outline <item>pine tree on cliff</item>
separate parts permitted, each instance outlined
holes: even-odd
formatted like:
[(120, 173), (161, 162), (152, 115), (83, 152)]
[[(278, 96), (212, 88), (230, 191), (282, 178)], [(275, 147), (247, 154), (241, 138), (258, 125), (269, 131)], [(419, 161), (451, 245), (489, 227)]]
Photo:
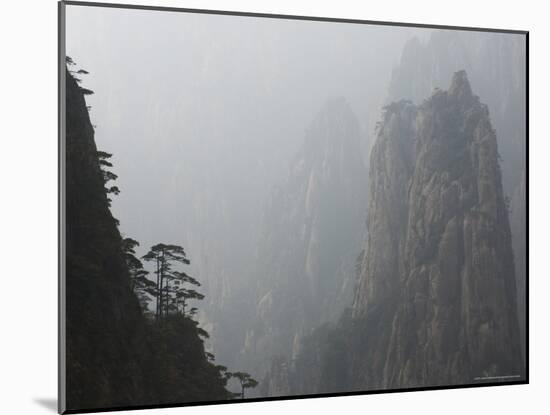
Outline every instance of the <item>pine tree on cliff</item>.
[(143, 311), (147, 312), (151, 297), (156, 298), (157, 294), (155, 282), (148, 279), (147, 276), (150, 273), (144, 269), (143, 264), (136, 256), (135, 248), (139, 246), (139, 242), (131, 238), (125, 238), (122, 242), (122, 247), (129, 272), (131, 280), (131, 289), (137, 297), (140, 302)]
[(153, 262), (156, 268), (154, 272), (157, 276), (156, 281), (156, 307), (155, 316), (157, 320), (168, 313), (168, 303), (170, 290), (169, 281), (178, 279), (178, 273), (172, 269), (176, 263), (185, 264), (190, 264), (190, 262), (182, 246), (160, 243), (151, 247), (150, 251), (142, 257), (146, 261)]
[[(214, 357), (206, 354), (203, 338), (209, 334), (189, 318), (177, 314), (159, 322), (151, 322), (144, 318), (136, 293), (142, 271), (135, 252), (137, 241), (122, 238), (118, 229), (118, 221), (112, 216), (109, 206), (107, 182), (117, 177), (106, 169), (112, 166), (109, 153), (98, 152), (83, 90), (72, 72), (67, 67), (66, 76), (65, 196), (66, 224), (65, 287), (66, 323), (62, 333), (66, 337), (64, 359), (66, 367), (66, 381), (62, 383), (61, 410), (79, 411), (135, 405), (154, 405), (169, 399), (175, 402), (194, 402), (226, 399), (231, 396), (225, 388), (227, 380), (226, 375), (213, 363)], [(181, 247), (163, 245), (168, 254), (162, 260), (189, 263)], [(67, 64), (72, 67), (75, 63), (68, 57)]]
[[(119, 177), (111, 171), (106, 169), (114, 166), (109, 160), (112, 156), (112, 154), (98, 150), (97, 154), (105, 185), (105, 194), (112, 194), (117, 195), (121, 192), (117, 186), (113, 186), (107, 187), (107, 182), (116, 180)], [(108, 197), (109, 207), (112, 201), (109, 197)]]
[(254, 388), (258, 385), (257, 381), (251, 377), (251, 375), (245, 372), (235, 372), (230, 375), (238, 380), (241, 386), (241, 399), (245, 399), (245, 389)]
[[(203, 300), (204, 295), (191, 288), (189, 288), (185, 285), (198, 286), (202, 285), (195, 279), (184, 272), (175, 271), (171, 277), (170, 277), (173, 282), (173, 287), (172, 291), (173, 295), (172, 301), (173, 301), (175, 311), (179, 313), (181, 310), (181, 314), (186, 315), (186, 308), (190, 300)], [(192, 307), (189, 311), (189, 315), (192, 316), (197, 311)]]

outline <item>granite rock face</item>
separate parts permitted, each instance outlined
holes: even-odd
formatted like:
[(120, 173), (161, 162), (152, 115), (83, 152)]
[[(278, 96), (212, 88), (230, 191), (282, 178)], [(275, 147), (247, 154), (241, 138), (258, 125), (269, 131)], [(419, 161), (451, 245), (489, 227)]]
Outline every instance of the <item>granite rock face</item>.
[(523, 376), (516, 299), (516, 286), (509, 219), (503, 192), (495, 132), (492, 128), (488, 110), (473, 93), (465, 72), (460, 71), (454, 74), (449, 91), (438, 90), (418, 107), (406, 101), (388, 105), (371, 155), (367, 253), (363, 261), (354, 306), (354, 318), (363, 321), (363, 339), (356, 350), (352, 376), (354, 386), (360, 388), (396, 388), (477, 382), (503, 376)]
[(291, 163), (286, 181), (274, 190), (265, 208), (264, 223), (257, 254), (256, 320), (247, 334), (243, 353), (251, 364), (248, 369), (262, 381), (261, 392), (271, 396), (282, 394), (288, 387), (287, 382), (277, 381), (285, 378), (283, 369), (276, 369), (299, 354), (303, 336), (324, 322), (337, 319), (345, 307), (352, 303), (355, 279), (354, 264), (359, 251), (364, 231), (363, 227), (367, 193), (366, 182), (367, 175), (360, 152), (360, 131), (358, 122), (346, 100), (339, 98), (328, 101), (314, 119), (306, 133), (302, 146)]
[(526, 61), (526, 42), (523, 36), (505, 36), (498, 34), (436, 30), (425, 43), (413, 37), (404, 48), (400, 63), (393, 71), (388, 94), (388, 100), (410, 99), (417, 105), (436, 88), (446, 88), (450, 81), (452, 74), (461, 69), (466, 69), (473, 88), (490, 110), (492, 125), (496, 132), (499, 152), (503, 188), (505, 197), (510, 200), (510, 221), (512, 232), (512, 244), (516, 266), (516, 282), (518, 289), (518, 317), (522, 339), (525, 340), (526, 270), (527, 253), (525, 233), (526, 225), (525, 197), (526, 175), (526, 68), (522, 63)]
[(406, 229), (406, 221), (402, 220), (408, 215), (408, 202), (406, 196), (408, 192), (409, 181), (414, 169), (414, 143), (417, 108), (408, 101), (402, 101), (387, 106), (382, 120), (377, 139), (372, 149), (369, 173), (370, 181), (370, 197), (368, 206), (366, 255), (361, 264), (361, 274), (369, 275), (371, 279), (359, 278), (355, 310), (364, 310), (373, 303), (383, 303), (394, 296), (399, 282), (398, 276), (403, 271), (399, 259), (404, 247), (402, 237)]

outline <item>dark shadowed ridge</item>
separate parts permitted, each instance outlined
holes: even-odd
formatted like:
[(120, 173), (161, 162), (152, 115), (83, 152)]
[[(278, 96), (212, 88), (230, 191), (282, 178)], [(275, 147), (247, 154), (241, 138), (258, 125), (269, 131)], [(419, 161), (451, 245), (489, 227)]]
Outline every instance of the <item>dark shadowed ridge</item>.
[(90, 121), (83, 92), (71, 74), (67, 71), (67, 133), (66, 137), (67, 193), (66, 275), (67, 301), (67, 375), (66, 410), (79, 410), (165, 403), (179, 403), (227, 399), (231, 396), (226, 389), (222, 371), (206, 354), (201, 336), (207, 335), (192, 319), (178, 315), (170, 316), (157, 323), (148, 320), (143, 314), (137, 299), (131, 290), (129, 274), (122, 250), (122, 241), (115, 218), (111, 214), (103, 176), (94, 139), (94, 129)]

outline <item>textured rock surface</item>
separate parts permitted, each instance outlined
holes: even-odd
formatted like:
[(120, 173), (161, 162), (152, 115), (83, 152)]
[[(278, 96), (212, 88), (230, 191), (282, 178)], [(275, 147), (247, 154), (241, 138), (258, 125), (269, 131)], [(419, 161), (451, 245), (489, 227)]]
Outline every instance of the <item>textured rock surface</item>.
[(361, 265), (361, 274), (372, 276), (369, 280), (359, 279), (356, 302), (356, 310), (366, 309), (373, 302), (383, 303), (395, 295), (402, 269), (399, 259), (403, 250), (402, 236), (406, 230), (406, 223), (403, 219), (408, 214), (408, 202), (406, 196), (408, 192), (409, 181), (414, 169), (414, 147), (416, 107), (406, 100), (386, 107), (378, 136), (371, 153), (371, 162), (369, 171), (371, 196), (368, 207), (367, 230), (368, 237), (365, 256)]
[(488, 110), (472, 92), (465, 71), (455, 73), (449, 91), (437, 91), (417, 109), (406, 101), (388, 106), (371, 156), (370, 199), (368, 219), (369, 239), (353, 314), (364, 321), (363, 350), (356, 350), (353, 378), (354, 386), (366, 388), (411, 387), (475, 382), (478, 377), (523, 375), (517, 314), (515, 277), (509, 221), (503, 194), (495, 133), (490, 123)]
[(473, 88), (487, 106), (491, 114), (491, 124), (496, 131), (502, 172), (502, 182), (505, 196), (510, 199), (512, 239), (516, 268), (516, 281), (518, 288), (518, 316), (522, 339), (525, 339), (525, 324), (526, 247), (525, 238), (526, 218), (525, 205), (526, 139), (526, 75), (524, 62), (526, 58), (526, 45), (524, 36), (505, 36), (498, 34), (436, 30), (425, 44), (414, 38), (405, 46), (400, 63), (393, 72), (389, 92), (389, 100), (410, 99), (417, 105), (436, 88), (444, 88), (449, 84), (452, 74), (461, 68), (466, 70)]
[[(366, 207), (366, 172), (361, 158), (358, 122), (344, 99), (333, 99), (326, 104), (307, 131), (303, 146), (292, 162), (286, 183), (274, 192), (267, 206), (264, 221), (264, 230), (259, 244), (257, 262), (257, 320), (247, 335), (244, 351), (248, 361), (256, 362), (248, 369), (261, 379), (279, 362), (295, 357), (299, 351), (303, 336), (325, 321), (336, 319), (352, 300), (354, 280), (354, 262), (359, 252), (363, 231), (364, 215)], [(276, 380), (265, 379), (264, 391), (269, 395), (282, 393), (287, 386)]]

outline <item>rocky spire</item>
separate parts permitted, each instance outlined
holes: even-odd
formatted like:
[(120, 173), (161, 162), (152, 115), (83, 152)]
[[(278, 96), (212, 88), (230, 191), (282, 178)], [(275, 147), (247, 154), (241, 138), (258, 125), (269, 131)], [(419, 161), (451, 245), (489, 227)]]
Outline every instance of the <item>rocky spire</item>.
[(453, 75), (451, 83), (448, 92), (450, 96), (453, 96), (460, 100), (465, 101), (472, 101), (473, 96), (470, 84), (465, 70), (460, 70)]
[[(386, 112), (371, 156), (369, 230), (368, 250), (355, 301), (355, 314), (365, 319), (365, 337), (377, 345), (368, 345), (368, 354), (358, 352), (355, 379), (358, 386), (392, 388), (480, 382), (523, 375), (517, 317), (515, 277), (509, 222), (503, 194), (495, 133), (490, 123), (488, 110), (472, 92), (465, 71), (454, 74), (449, 91), (438, 90), (415, 111), (401, 104), (392, 104)], [(361, 367), (361, 360), (383, 362)]]

